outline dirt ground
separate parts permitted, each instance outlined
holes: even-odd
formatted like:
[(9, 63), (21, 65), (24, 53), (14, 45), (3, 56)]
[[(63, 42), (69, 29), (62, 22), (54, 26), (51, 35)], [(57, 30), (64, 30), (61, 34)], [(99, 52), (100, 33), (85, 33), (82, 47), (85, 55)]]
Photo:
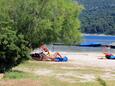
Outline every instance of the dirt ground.
[(1, 80), (0, 82), (0, 86), (43, 86), (39, 84), (41, 83), (39, 81), (31, 80), (25, 79), (27, 80)]

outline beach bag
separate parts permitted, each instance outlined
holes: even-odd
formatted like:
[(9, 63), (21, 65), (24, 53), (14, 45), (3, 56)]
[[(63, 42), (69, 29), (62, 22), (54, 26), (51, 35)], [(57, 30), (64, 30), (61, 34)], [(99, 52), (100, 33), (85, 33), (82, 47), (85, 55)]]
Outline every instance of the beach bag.
[(64, 56), (63, 58), (59, 57), (55, 58), (55, 61), (58, 62), (67, 62), (68, 61), (68, 57)]
[(65, 56), (63, 59), (63, 62), (67, 62), (68, 61), (68, 57)]

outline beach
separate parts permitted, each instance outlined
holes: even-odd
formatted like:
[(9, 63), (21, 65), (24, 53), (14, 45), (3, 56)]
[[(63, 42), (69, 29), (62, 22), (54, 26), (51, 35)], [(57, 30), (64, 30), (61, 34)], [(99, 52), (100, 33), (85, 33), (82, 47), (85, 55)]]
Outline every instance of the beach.
[(102, 59), (98, 59), (105, 56), (104, 55), (102, 52), (61, 52), (61, 54), (68, 57), (69, 59), (69, 63), (75, 65), (85, 66), (98, 67), (106, 68), (115, 69), (115, 66), (114, 68), (115, 64), (115, 60)]
[[(115, 60), (101, 59), (99, 59), (99, 58), (104, 56), (102, 52), (86, 52), (88, 51), (80, 52), (75, 52), (59, 51), (62, 55), (63, 56), (67, 56), (69, 60), (67, 62), (63, 62), (45, 61), (39, 61), (31, 60), (16, 67), (13, 70), (17, 71), (23, 71), (23, 73), (27, 73), (25, 75), (26, 77), (29, 72), (30, 74), (31, 72), (32, 76), (27, 78), (28, 79), (23, 79), (19, 80), (13, 79), (5, 81), (6, 80), (2, 80), (1, 79), (0, 84), (4, 86), (10, 85), (8, 86), (33, 86), (31, 85), (36, 86), (64, 86), (62, 85), (69, 86), (100, 86), (100, 81), (98, 80), (105, 80), (103, 81), (109, 85), (106, 86), (114, 86), (115, 76)], [(52, 83), (56, 83), (55, 85)], [(57, 52), (55, 51), (56, 52), (51, 52), (53, 53)], [(16, 72), (19, 73), (20, 75), (20, 72)], [(33, 77), (34, 79), (34, 80), (32, 79)]]
[[(103, 47), (87, 47), (71, 46), (67, 46), (59, 45), (61, 46), (55, 45), (48, 45), (48, 47), (52, 53), (56, 52), (60, 52), (63, 56), (67, 56), (69, 58), (69, 62), (67, 62), (74, 65), (87, 66), (95, 67), (110, 68), (115, 69), (115, 60), (102, 59), (98, 59), (104, 57)], [(110, 53), (114, 55), (115, 55), (115, 49), (108, 49), (106, 50), (109, 54)]]

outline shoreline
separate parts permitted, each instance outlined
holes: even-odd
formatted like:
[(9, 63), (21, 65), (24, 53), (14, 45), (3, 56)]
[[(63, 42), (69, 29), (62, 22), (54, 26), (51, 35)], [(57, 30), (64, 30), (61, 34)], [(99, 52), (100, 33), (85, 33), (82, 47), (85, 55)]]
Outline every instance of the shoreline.
[(115, 35), (111, 35), (101, 34), (88, 34), (84, 33), (81, 35), (86, 36), (110, 36), (115, 37)]

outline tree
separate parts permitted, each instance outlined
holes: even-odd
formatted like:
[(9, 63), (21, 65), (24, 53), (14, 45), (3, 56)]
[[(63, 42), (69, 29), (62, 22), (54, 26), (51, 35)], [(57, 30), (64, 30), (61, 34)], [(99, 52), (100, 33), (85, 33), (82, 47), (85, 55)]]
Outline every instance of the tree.
[(81, 34), (80, 33), (80, 22), (78, 18), (82, 8), (83, 7), (74, 2), (72, 1), (74, 0), (0, 0), (0, 72), (4, 72), (11, 69), (12, 67), (16, 66), (29, 58), (28, 54), (28, 45), (32, 44), (36, 44), (35, 48), (36, 47), (38, 46), (40, 42), (50, 43), (52, 42), (71, 43), (79, 43), (80, 41)]
[(12, 26), (20, 35), (20, 33), (24, 35), (27, 41), (32, 44), (37, 42), (37, 45), (41, 42), (49, 43), (54, 42), (71, 43), (79, 43), (80, 41), (80, 36), (81, 38), (80, 31), (80, 23), (79, 18), (78, 18), (82, 8), (79, 4), (74, 2), (71, 0), (34, 0), (8, 0), (8, 6), (9, 4), (8, 14), (10, 18), (12, 21)]
[(12, 69), (12, 67), (16, 66), (24, 61), (29, 59), (28, 48), (26, 47), (27, 43), (24, 39), (23, 35), (16, 35), (16, 32), (11, 30), (8, 28), (0, 28), (0, 73), (3, 72), (7, 71), (11, 69)]
[(81, 14), (80, 16), (81, 24), (81, 29), (83, 33), (92, 33), (103, 34), (107, 34), (114, 35), (115, 33), (115, 26), (114, 28), (115, 20), (115, 0), (76, 0), (74, 1), (79, 1), (79, 3), (84, 5), (85, 9)]

